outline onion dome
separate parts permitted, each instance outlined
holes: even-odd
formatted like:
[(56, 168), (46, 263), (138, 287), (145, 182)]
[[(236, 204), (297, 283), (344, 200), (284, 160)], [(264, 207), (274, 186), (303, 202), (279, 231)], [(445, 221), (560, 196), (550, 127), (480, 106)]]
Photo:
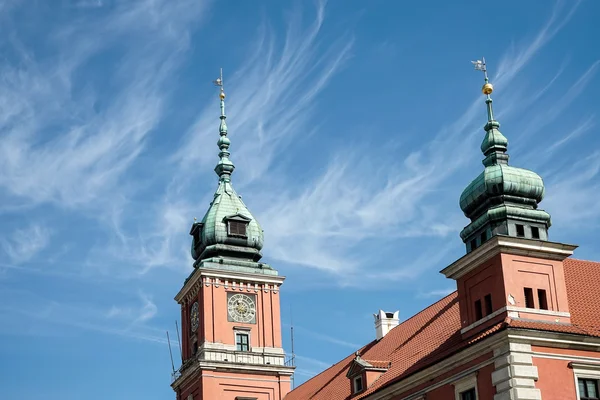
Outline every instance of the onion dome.
[(548, 213), (537, 208), (544, 196), (545, 190), (542, 178), (532, 171), (507, 165), (509, 157), (507, 152), (508, 140), (499, 130), (500, 124), (494, 119), (490, 94), (493, 92), (493, 85), (488, 82), (485, 60), (474, 62), (477, 69), (485, 72), (485, 83), (482, 90), (486, 97), (488, 120), (484, 128), (486, 133), (481, 145), (481, 149), (485, 157), (483, 161), (484, 171), (466, 187), (460, 198), (460, 207), (464, 213), (472, 222), (461, 231), (461, 238), (466, 243), (468, 252), (473, 250), (495, 235), (506, 235), (543, 240), (547, 240), (547, 231), (551, 224), (551, 219)]
[(225, 94), (223, 88), (222, 76), (214, 82), (221, 87), (220, 94), (221, 121), (219, 128), (220, 137), (217, 143), (219, 148), (219, 161), (214, 169), (219, 178), (218, 187), (209, 208), (201, 221), (193, 224), (190, 233), (193, 237), (191, 249), (192, 256), (197, 262), (212, 258), (225, 258), (256, 262), (262, 257), (260, 251), (263, 246), (263, 230), (234, 189), (231, 183), (231, 176), (235, 168), (234, 164), (229, 158), (230, 140), (227, 136), (227, 130), (225, 110)]

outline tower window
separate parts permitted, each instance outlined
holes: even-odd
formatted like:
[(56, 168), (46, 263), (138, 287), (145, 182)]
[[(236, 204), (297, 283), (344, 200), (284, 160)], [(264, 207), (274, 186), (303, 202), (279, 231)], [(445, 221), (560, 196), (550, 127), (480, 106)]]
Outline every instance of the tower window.
[(237, 351), (245, 351), (245, 352), (249, 351), (249, 335), (246, 333), (236, 333), (236, 347)]
[(480, 240), (481, 244), (485, 243), (487, 240), (487, 231), (485, 231), (481, 233)]
[(482, 312), (482, 307), (481, 300), (477, 300), (476, 302), (475, 300), (475, 315), (477, 321), (483, 317)]
[(471, 251), (475, 250), (477, 247), (477, 241), (478, 240), (474, 239), (470, 241), (471, 245)]
[(537, 227), (531, 227), (531, 235), (533, 239), (540, 239), (540, 235), (539, 228)]
[(492, 301), (491, 294), (487, 294), (484, 298), (486, 316), (491, 314), (492, 312)]
[(246, 237), (247, 233), (247, 223), (241, 221), (231, 220), (229, 221), (228, 222), (228, 234), (232, 236), (237, 236)]
[(532, 288), (524, 288), (525, 307), (528, 308), (534, 308), (534, 301), (533, 292)]
[(524, 225), (516, 224), (516, 236), (519, 237), (524, 237), (525, 235)]
[(357, 393), (363, 390), (363, 383), (362, 376), (360, 375), (356, 377), (355, 377), (353, 381), (354, 387), (354, 393)]
[(547, 301), (546, 290), (540, 289), (538, 289), (537, 292), (538, 292), (539, 308), (543, 310), (548, 310), (548, 305)]

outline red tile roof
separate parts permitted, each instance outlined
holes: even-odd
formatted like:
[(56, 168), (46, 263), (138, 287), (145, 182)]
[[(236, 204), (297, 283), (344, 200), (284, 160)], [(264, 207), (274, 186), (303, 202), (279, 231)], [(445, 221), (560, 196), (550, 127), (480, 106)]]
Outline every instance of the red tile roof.
[[(365, 391), (355, 396), (351, 395), (349, 382), (346, 374), (354, 359), (354, 353), (301, 385), (287, 395), (285, 400), (331, 400), (360, 399), (392, 383), (433, 364), (468, 346), (508, 326), (518, 329), (545, 330), (587, 335), (600, 336), (600, 297), (596, 295), (600, 282), (600, 263), (570, 259), (564, 260), (565, 274), (572, 325), (557, 324), (507, 319), (476, 336), (467, 340), (462, 339), (457, 292), (454, 292), (423, 310), (394, 328), (379, 342), (373, 341), (359, 350), (360, 357), (366, 360), (391, 360), (391, 367)], [(374, 365), (378, 361), (368, 361)]]

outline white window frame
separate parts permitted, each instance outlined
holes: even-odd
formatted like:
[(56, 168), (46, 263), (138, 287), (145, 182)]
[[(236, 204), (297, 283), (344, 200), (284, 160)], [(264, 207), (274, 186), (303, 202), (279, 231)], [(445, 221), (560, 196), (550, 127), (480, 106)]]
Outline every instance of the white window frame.
[(454, 382), (453, 384), (455, 388), (455, 400), (461, 400), (461, 393), (462, 393), (474, 388), (475, 390), (475, 396), (476, 400), (480, 399), (479, 398), (477, 386), (477, 373), (475, 372), (468, 375)]
[[(365, 381), (363, 378), (363, 377), (362, 373), (353, 378), (352, 383), (353, 381), (353, 391), (354, 393), (358, 393), (364, 391), (365, 389)], [(360, 380), (361, 382), (361, 388), (359, 391), (357, 388), (357, 381)]]
[(251, 352), (252, 351), (251, 338), (251, 331), (252, 330), (243, 328), (237, 327), (233, 329), (234, 335), (234, 341), (235, 351), (238, 351), (243, 352), (245, 351), (237, 350), (237, 336), (238, 334), (242, 334), (247, 335), (248, 339), (248, 348), (247, 352)]
[(589, 379), (594, 379), (598, 381), (600, 387), (600, 363), (580, 363), (572, 362), (571, 365), (574, 374), (574, 380), (576, 395), (576, 399), (579, 400), (580, 398), (578, 379), (580, 378)]

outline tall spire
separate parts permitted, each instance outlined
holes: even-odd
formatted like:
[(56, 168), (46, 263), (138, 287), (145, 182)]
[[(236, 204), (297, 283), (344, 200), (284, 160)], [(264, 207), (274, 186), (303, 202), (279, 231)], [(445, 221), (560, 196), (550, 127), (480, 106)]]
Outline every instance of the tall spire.
[(486, 133), (481, 145), (481, 149), (485, 157), (483, 161), (484, 171), (467, 186), (460, 196), (460, 208), (471, 221), (462, 231), (460, 235), (467, 247), (467, 252), (473, 251), (493, 236), (504, 235), (541, 240), (547, 240), (547, 231), (551, 224), (550, 214), (537, 208), (544, 196), (545, 190), (542, 178), (534, 172), (521, 168), (509, 166), (507, 150), (508, 141), (499, 130), (500, 125), (493, 115), (491, 94), (494, 89), (488, 78), (485, 58), (473, 62), (476, 70), (483, 71), (485, 82), (481, 90), (486, 97), (487, 119), (484, 129)]
[(484, 78), (485, 82), (482, 88), (482, 92), (486, 97), (485, 103), (486, 103), (488, 121), (484, 127), (486, 134), (480, 148), (486, 157), (483, 161), (484, 166), (503, 164), (508, 164), (509, 157), (507, 152), (508, 141), (499, 130), (500, 123), (494, 119), (491, 95), (494, 89), (488, 78), (487, 69), (485, 58), (481, 60), (472, 61), (475, 69), (484, 73)]
[(233, 172), (235, 168), (234, 164), (229, 159), (230, 152), (229, 151), (230, 141), (227, 135), (227, 130), (225, 108), (225, 97), (223, 75), (221, 67), (219, 79), (218, 77), (214, 82), (214, 84), (220, 87), (220, 111), (221, 109), (219, 131), (220, 137), (217, 143), (220, 150), (219, 154), (220, 160), (216, 165), (215, 170), (221, 181), (230, 181)]

